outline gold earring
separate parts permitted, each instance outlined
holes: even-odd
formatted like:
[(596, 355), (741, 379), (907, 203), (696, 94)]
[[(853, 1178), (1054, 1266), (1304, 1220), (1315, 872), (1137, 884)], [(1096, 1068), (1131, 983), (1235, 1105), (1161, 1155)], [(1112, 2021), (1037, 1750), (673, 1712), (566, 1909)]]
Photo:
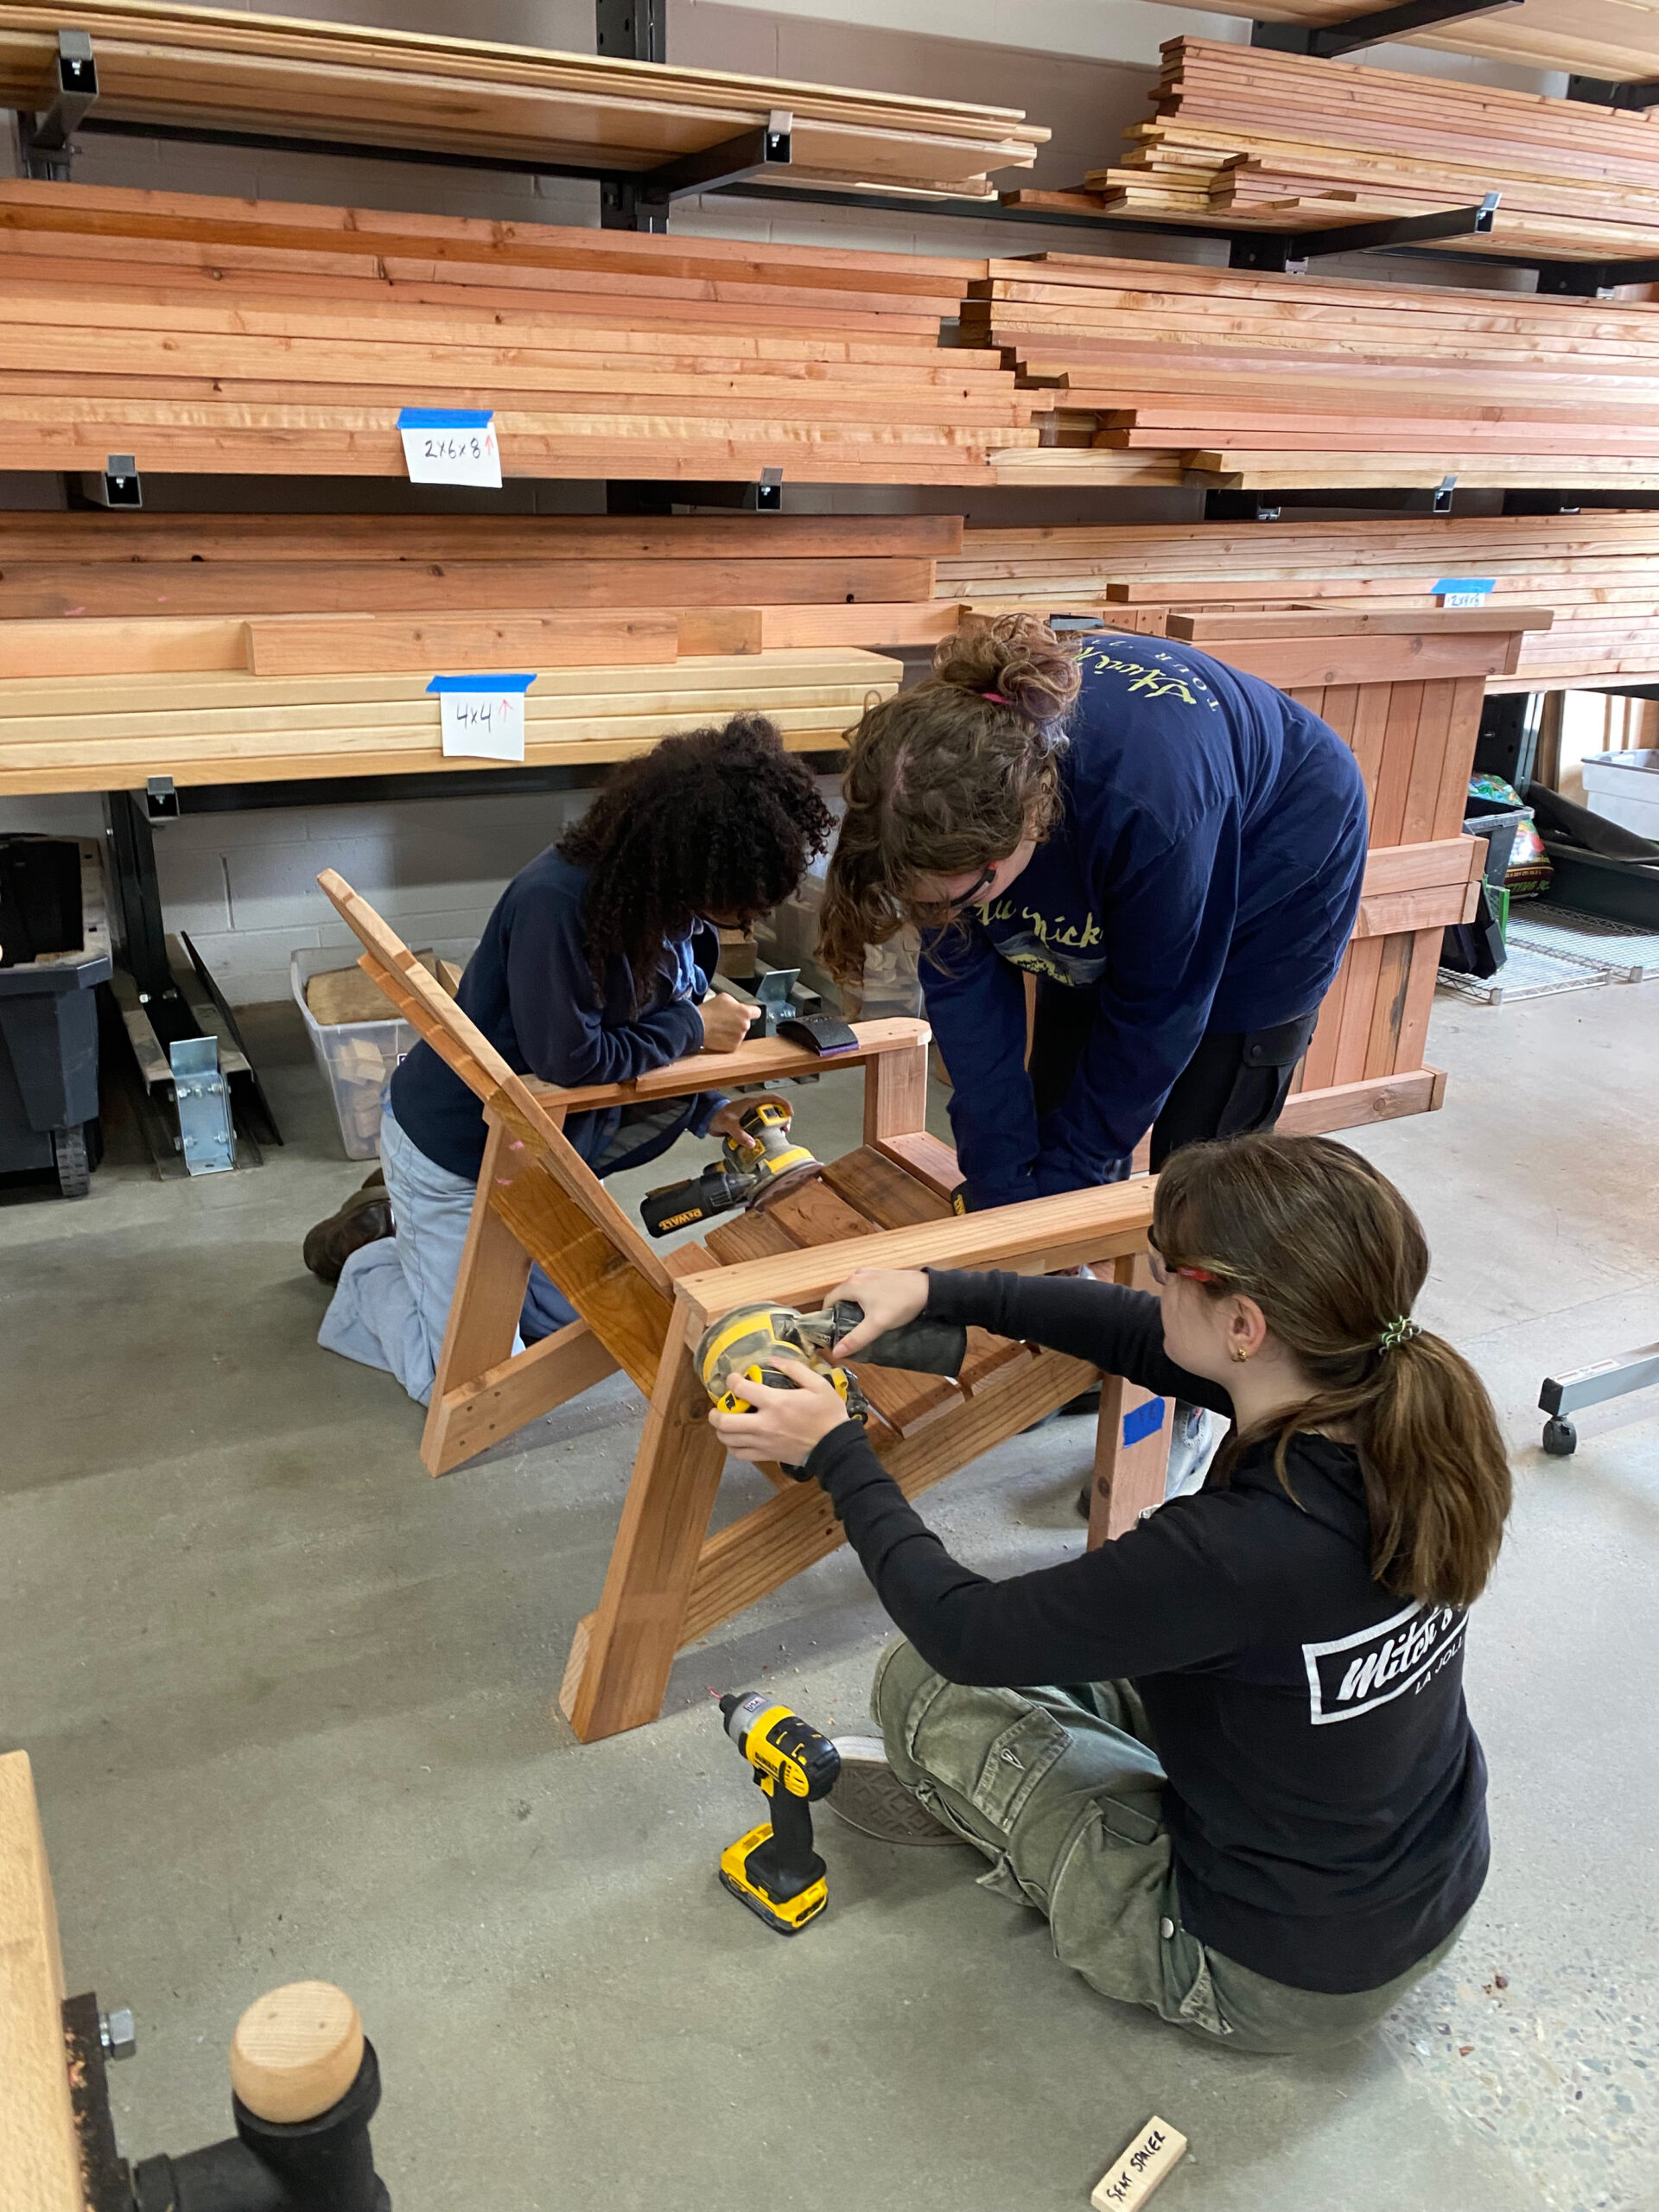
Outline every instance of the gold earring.
[(1244, 1363), (1249, 1356), (1248, 1350), (1243, 1346), (1236, 1345), (1231, 1350), (1231, 1357), (1235, 1363)]

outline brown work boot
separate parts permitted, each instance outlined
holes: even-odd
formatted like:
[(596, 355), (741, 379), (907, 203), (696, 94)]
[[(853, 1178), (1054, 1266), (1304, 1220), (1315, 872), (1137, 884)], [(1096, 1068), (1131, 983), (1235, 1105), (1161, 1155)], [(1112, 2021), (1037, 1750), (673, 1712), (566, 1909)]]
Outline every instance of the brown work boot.
[(383, 1180), (372, 1179), (350, 1195), (335, 1213), (310, 1229), (304, 1240), (302, 1252), (306, 1268), (325, 1283), (335, 1284), (348, 1257), (361, 1246), (395, 1234), (391, 1207)]

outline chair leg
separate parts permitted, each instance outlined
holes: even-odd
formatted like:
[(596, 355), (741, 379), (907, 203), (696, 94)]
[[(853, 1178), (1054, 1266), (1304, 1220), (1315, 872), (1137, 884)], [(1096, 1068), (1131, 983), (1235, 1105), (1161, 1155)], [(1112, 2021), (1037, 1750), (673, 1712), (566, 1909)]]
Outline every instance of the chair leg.
[[(1163, 1503), (1172, 1428), (1172, 1405), (1122, 1376), (1103, 1376), (1090, 1499), (1088, 1545), (1090, 1549), (1122, 1535), (1135, 1523), (1143, 1510)], [(1116, 1281), (1147, 1287), (1150, 1277), (1143, 1257), (1127, 1255), (1113, 1262)]]
[(658, 1363), (657, 1379), (600, 1606), (581, 1627), (560, 1700), (577, 1737), (588, 1742), (647, 1723), (658, 1714), (676, 1654), (683, 1642), (688, 1603), (726, 1454), (708, 1421), (709, 1402), (690, 1357), (700, 1329), (683, 1306), (677, 1308)]
[(531, 1267), (531, 1257), (489, 1201), (501, 1168), (505, 1134), (492, 1124), (423, 1436), (421, 1457), (433, 1476), (440, 1476), (547, 1413), (616, 1369), (617, 1363), (580, 1320), (515, 1357), (512, 1352)]
[(531, 1265), (528, 1254), (488, 1203), (504, 1140), (499, 1126), (490, 1127), (468, 1229), (436, 1369), (421, 1456), (435, 1476), (456, 1461), (444, 1458), (445, 1403), (511, 1356)]

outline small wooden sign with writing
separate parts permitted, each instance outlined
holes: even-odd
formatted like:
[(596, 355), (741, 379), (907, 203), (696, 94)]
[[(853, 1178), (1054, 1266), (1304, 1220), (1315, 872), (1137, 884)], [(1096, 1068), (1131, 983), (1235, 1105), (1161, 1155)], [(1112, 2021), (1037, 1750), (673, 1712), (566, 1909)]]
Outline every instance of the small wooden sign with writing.
[(1090, 2200), (1095, 2212), (1138, 2212), (1185, 2152), (1188, 2139), (1154, 2114), (1096, 2187)]

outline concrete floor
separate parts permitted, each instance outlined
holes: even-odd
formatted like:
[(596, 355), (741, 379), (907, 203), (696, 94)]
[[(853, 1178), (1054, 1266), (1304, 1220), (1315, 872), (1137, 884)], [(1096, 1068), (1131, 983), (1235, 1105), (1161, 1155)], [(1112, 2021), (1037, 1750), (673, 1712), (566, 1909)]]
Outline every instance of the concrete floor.
[[(831, 1908), (801, 1941), (777, 1940), (721, 1891), (714, 1866), (756, 1803), (709, 1693), (765, 1681), (830, 1730), (857, 1729), (883, 1624), (853, 1560), (837, 1555), (681, 1661), (661, 1722), (581, 1748), (551, 1707), (573, 1626), (597, 1594), (643, 1408), (614, 1378), (474, 1469), (433, 1484), (415, 1456), (421, 1417), (388, 1381), (314, 1348), (324, 1293), (299, 1267), (300, 1234), (350, 1185), (322, 1092), (284, 1015), (253, 1025), (290, 1144), (255, 1173), (167, 1185), (116, 1161), (75, 1207), (25, 1191), (0, 1194), (0, 1747), (30, 1751), (42, 1799), (71, 1983), (136, 2008), (139, 2056), (113, 2075), (122, 2145), (133, 2156), (208, 2139), (228, 2120), (224, 2049), (238, 2012), (268, 1984), (321, 1974), (353, 1992), (384, 2062), (378, 2161), (403, 2212), (661, 2211), (1077, 2212), (1108, 2162), (1154, 2111), (1189, 2134), (1192, 2151), (1159, 2201), (1179, 2212), (1511, 2212), (1658, 2206), (1654, 1674), (1659, 1667), (1659, 1408), (1649, 1395), (1585, 1418), (1576, 1459), (1544, 1460), (1533, 1405), (1542, 1374), (1659, 1336), (1659, 1208), (1653, 1173), (1659, 984), (1488, 1009), (1442, 1001), (1431, 1055), (1452, 1071), (1445, 1111), (1360, 1138), (1421, 1208), (1437, 1255), (1423, 1310), (1482, 1366), (1516, 1446), (1519, 1499), (1503, 1562), (1470, 1637), (1469, 1697), (1491, 1763), (1495, 1872), (1461, 1949), (1366, 2048), (1302, 2063), (1228, 2056), (1095, 1996), (1054, 1961), (1042, 1920), (975, 1889), (972, 1853), (880, 1847), (824, 1820)], [(1090, 1443), (1083, 1424), (1058, 1423), (989, 1457), (932, 1494), (929, 1516), (964, 1554), (995, 1573), (1061, 1558), (1083, 1541), (1071, 1506)], [(845, 1144), (856, 1079), (800, 1093), (808, 1138)]]

